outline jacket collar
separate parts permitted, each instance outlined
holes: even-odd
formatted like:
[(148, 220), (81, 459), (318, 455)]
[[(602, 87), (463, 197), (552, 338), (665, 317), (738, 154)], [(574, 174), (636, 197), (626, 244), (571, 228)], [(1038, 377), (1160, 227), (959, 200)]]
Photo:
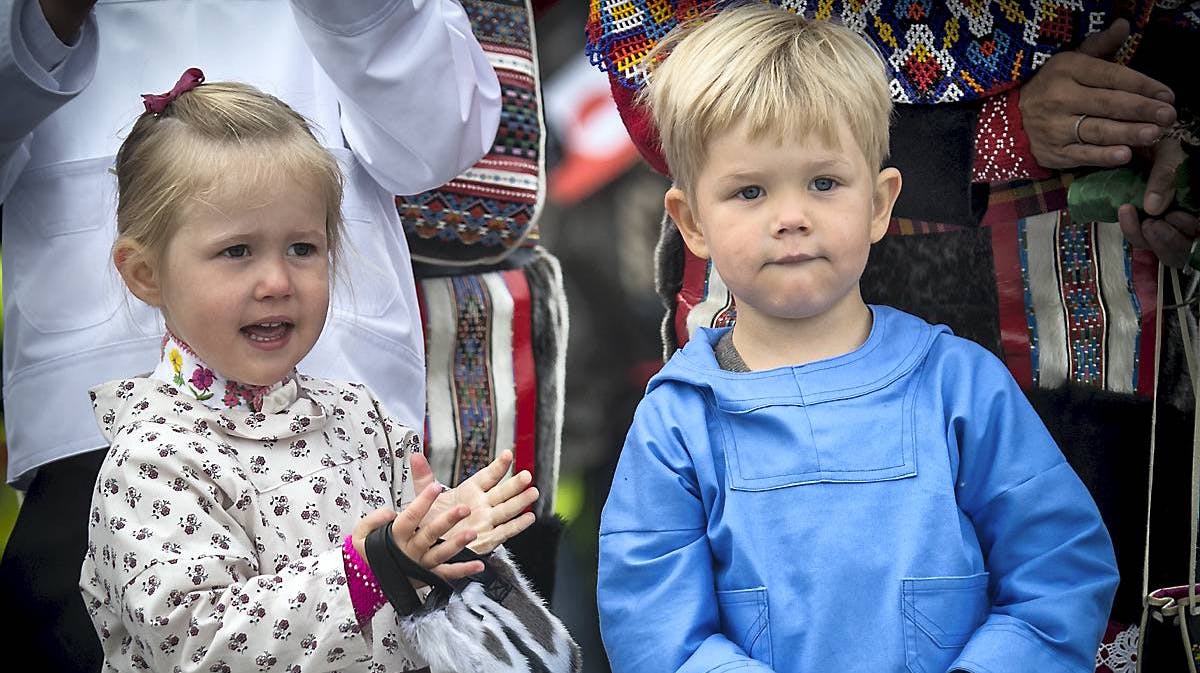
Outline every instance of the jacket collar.
[(182, 394), (190, 397), (217, 411), (238, 409), (272, 414), (284, 410), (297, 399), (299, 391), (294, 372), (279, 382), (265, 386), (247, 385), (228, 379), (206, 365), (188, 345), (168, 330), (164, 336), (160, 352), (160, 361), (149, 377), (170, 384)]
[(872, 328), (866, 341), (853, 351), (831, 358), (805, 364), (752, 372), (728, 372), (719, 367), (712, 349), (729, 328), (701, 328), (650, 383), (650, 390), (666, 381), (675, 380), (710, 389), (718, 406), (724, 410), (737, 411), (773, 404), (811, 404), (860, 396), (886, 387), (917, 367), (925, 358), (937, 334), (950, 332), (945, 326), (933, 326), (916, 317), (889, 307), (872, 305)]

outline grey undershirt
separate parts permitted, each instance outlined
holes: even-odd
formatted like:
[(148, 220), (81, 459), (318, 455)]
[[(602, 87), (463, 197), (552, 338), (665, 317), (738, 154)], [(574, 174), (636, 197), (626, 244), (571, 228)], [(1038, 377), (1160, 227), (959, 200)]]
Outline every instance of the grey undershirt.
[(749, 372), (751, 371), (742, 358), (733, 343), (732, 338), (733, 331), (729, 330), (722, 335), (713, 349), (714, 355), (719, 366), (725, 371), (740, 372)]

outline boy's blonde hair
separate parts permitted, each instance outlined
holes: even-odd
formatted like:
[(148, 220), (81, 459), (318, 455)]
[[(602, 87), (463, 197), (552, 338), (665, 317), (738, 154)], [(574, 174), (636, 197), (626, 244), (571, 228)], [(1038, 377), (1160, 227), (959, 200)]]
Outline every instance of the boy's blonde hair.
[(843, 118), (871, 167), (880, 168), (888, 154), (889, 128), (892, 104), (884, 63), (875, 48), (848, 28), (827, 21), (811, 20), (765, 3), (735, 6), (676, 27), (645, 59), (652, 72), (638, 100), (649, 106), (674, 182), (689, 195), (707, 155), (708, 141), (744, 122), (755, 140), (771, 132), (779, 138), (802, 138), (813, 132), (832, 147), (839, 146), (835, 121)]
[(277, 98), (248, 85), (235, 82), (204, 83), (176, 97), (160, 114), (146, 112), (138, 119), (117, 153), (115, 168), (118, 183), (117, 238), (113, 249), (123, 248), (157, 266), (184, 210), (202, 202), (224, 207), (236, 203), (254, 204), (255, 194), (265, 185), (283, 179), (300, 180), (321, 192), (326, 205), (326, 232), (331, 268), (336, 268), (342, 234), (343, 176), (335, 158), (317, 141), (306, 119)]

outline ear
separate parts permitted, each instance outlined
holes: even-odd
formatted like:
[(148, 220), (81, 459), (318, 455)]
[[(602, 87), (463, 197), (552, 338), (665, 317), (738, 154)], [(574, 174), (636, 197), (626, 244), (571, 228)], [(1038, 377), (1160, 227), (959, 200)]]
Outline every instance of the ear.
[(664, 199), (664, 205), (667, 212), (678, 228), (686, 245), (693, 254), (702, 259), (708, 259), (709, 255), (706, 240), (693, 211), (689, 204), (685, 193), (677, 187), (673, 187), (666, 192)]
[(140, 300), (153, 307), (161, 307), (162, 292), (158, 276), (154, 267), (150, 262), (144, 248), (136, 242), (125, 240), (118, 240), (112, 251), (113, 262), (128, 289)]
[(902, 186), (902, 176), (898, 169), (891, 167), (886, 167), (880, 171), (877, 177), (873, 197), (873, 204), (871, 226), (870, 230), (872, 243), (877, 242), (883, 237), (887, 230), (892, 214), (893, 208)]

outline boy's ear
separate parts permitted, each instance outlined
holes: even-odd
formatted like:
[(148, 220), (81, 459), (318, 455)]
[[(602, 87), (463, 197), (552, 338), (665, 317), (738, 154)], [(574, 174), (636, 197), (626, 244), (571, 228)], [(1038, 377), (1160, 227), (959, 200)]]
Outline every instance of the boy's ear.
[(127, 287), (139, 299), (152, 307), (161, 307), (162, 292), (158, 275), (148, 259), (143, 247), (133, 241), (118, 241), (112, 252), (113, 262)]
[(666, 193), (664, 199), (664, 205), (667, 212), (678, 228), (687, 247), (696, 256), (703, 259), (709, 259), (708, 248), (702, 231), (684, 192), (677, 187), (672, 187)]
[(902, 175), (896, 167), (886, 167), (880, 171), (877, 177), (873, 198), (873, 203), (871, 227), (871, 243), (877, 242), (883, 237), (887, 230), (890, 221), (893, 208), (902, 187)]

